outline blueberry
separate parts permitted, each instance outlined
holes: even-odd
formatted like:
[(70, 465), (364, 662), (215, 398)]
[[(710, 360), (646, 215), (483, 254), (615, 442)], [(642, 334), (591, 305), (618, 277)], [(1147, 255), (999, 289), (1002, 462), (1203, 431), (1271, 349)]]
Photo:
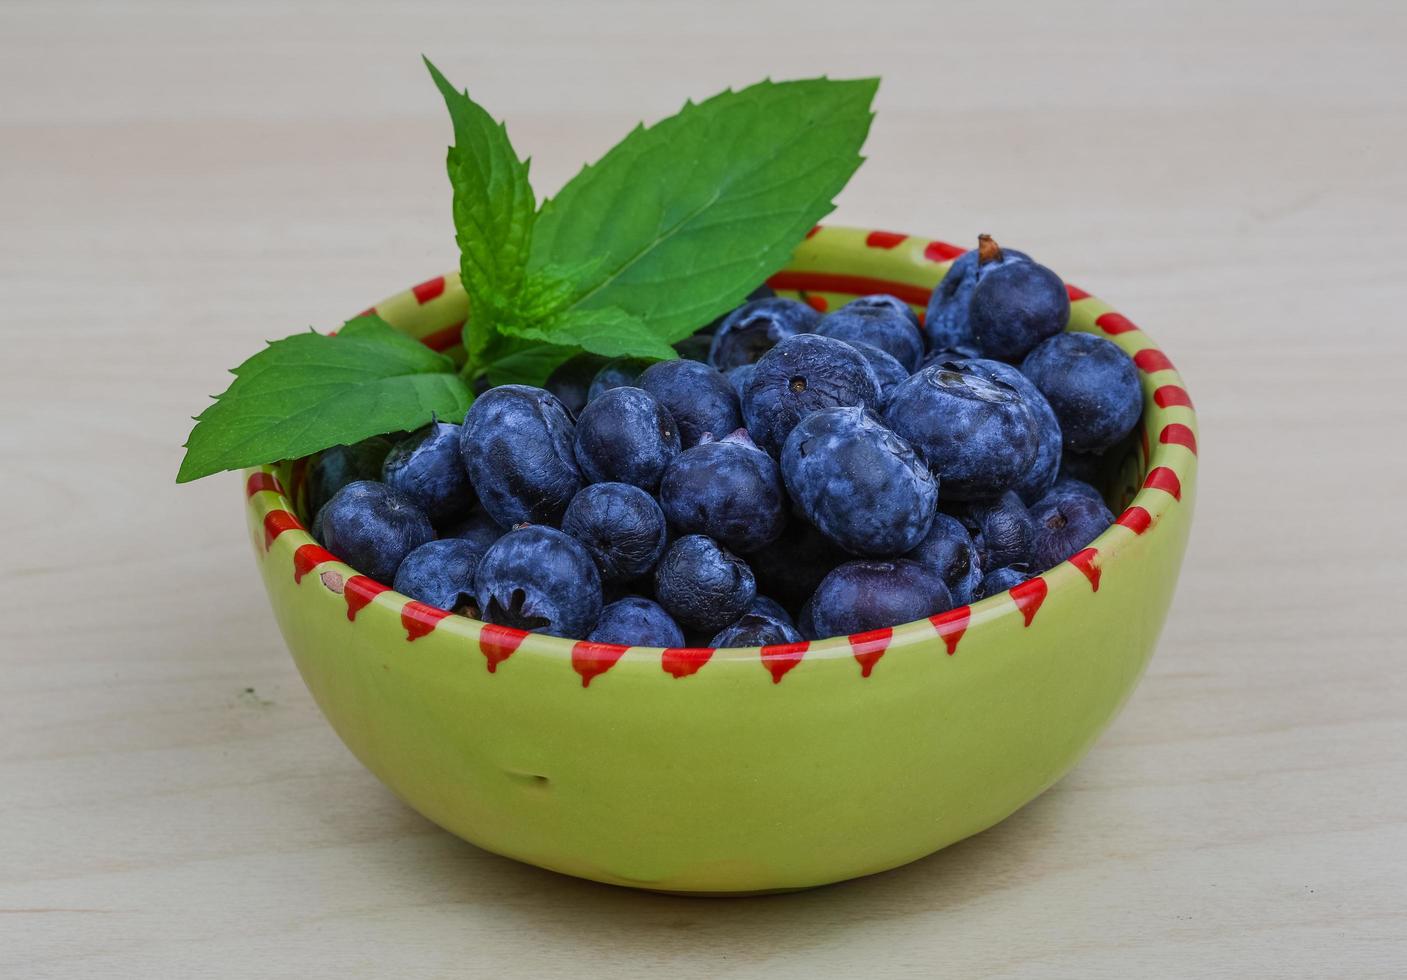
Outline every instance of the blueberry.
[(466, 513), (474, 503), (473, 491), (460, 454), (461, 425), (436, 421), (396, 443), (384, 460), (381, 474), (383, 483), (415, 502), (434, 522), (445, 521)]
[(789, 523), (777, 541), (749, 556), (759, 588), (793, 610), (801, 607), (829, 572), (849, 557), (812, 525), (802, 520), (796, 520)]
[(640, 374), (654, 362), (649, 360), (630, 358), (617, 358), (606, 362), (593, 378), (588, 388), (587, 403), (594, 401), (607, 391), (615, 388), (635, 385)]
[(803, 417), (821, 409), (838, 406), (858, 406), (877, 408), (879, 401), (879, 382), (863, 355), (844, 342), (811, 334), (800, 334), (783, 341), (762, 357), (746, 387), (742, 402), (744, 420), (753, 439), (771, 455), (778, 456), (789, 433)]
[(676, 457), (666, 470), (659, 491), (661, 505), (672, 528), (684, 534), (705, 534), (737, 553), (754, 552), (778, 539), (786, 524), (786, 497), (778, 463), (759, 449), (730, 438), (722, 441), (702, 443)]
[(696, 333), (672, 345), (680, 359), (692, 362), (707, 363), (708, 355), (712, 345), (712, 334)]
[(746, 612), (768, 617), (790, 625), (794, 624), (793, 619), (789, 612), (779, 603), (773, 599), (761, 594), (757, 594)]
[(1110, 448), (1134, 430), (1142, 411), (1142, 394), (1136, 369), (1130, 358), (1113, 342), (1087, 333), (1063, 333), (1046, 341), (1030, 352), (1022, 363), (1021, 370), (1047, 398), (1060, 422), (1067, 448), (1076, 452), (1101, 452)]
[(464, 539), (451, 538), (429, 541), (410, 552), (401, 563), (394, 577), (395, 590), (416, 600), (447, 611), (477, 617), (478, 613), (474, 598), (474, 577), (483, 554), (472, 542)]
[(888, 353), (872, 345), (857, 341), (850, 341), (851, 345), (864, 356), (879, 382), (880, 392), (878, 405), (882, 406), (898, 385), (908, 378), (911, 372)]
[(637, 596), (627, 596), (604, 606), (596, 625), (587, 639), (593, 642), (646, 647), (676, 648), (685, 646), (685, 637), (679, 626), (659, 604), (649, 599)]
[(736, 392), (741, 404), (741, 399), (747, 384), (755, 370), (756, 363), (748, 363), (727, 370), (724, 375)]
[(917, 318), (907, 304), (892, 296), (880, 294), (858, 298), (821, 319), (814, 333), (852, 343), (856, 342), (867, 343), (890, 354), (910, 373), (918, 369), (924, 353), (924, 342), (919, 330)]
[(1074, 453), (1067, 450), (1062, 456), (1058, 479), (1071, 478), (1098, 487), (1105, 483), (1106, 472), (1109, 462), (1109, 454), (1089, 453)]
[(363, 574), (383, 583), (391, 583), (401, 562), (412, 551), (436, 537), (430, 519), (411, 500), (381, 483), (373, 481), (357, 481), (343, 486), (319, 512), (316, 523), (322, 544), (341, 560)]
[(549, 377), (544, 387), (561, 401), (573, 417), (577, 416), (587, 403), (591, 384), (597, 374), (606, 365), (606, 359), (594, 354), (584, 353), (572, 357), (555, 369)]
[(576, 423), (574, 444), (577, 463), (588, 482), (625, 482), (654, 492), (667, 465), (680, 452), (680, 436), (673, 417), (652, 395), (642, 389), (628, 386), (611, 389), (589, 403)]
[(977, 547), (983, 568), (996, 568), (1030, 562), (1035, 531), (1031, 515), (1021, 498), (1013, 491), (1008, 491), (999, 498), (974, 509), (980, 529), (974, 541)]
[(801, 607), (796, 618), (796, 625), (799, 633), (807, 640), (816, 640), (822, 638), (817, 632), (814, 615), (814, 603), (809, 597)]
[(480, 556), (505, 533), (505, 529), (496, 523), (481, 506), (476, 506), (466, 516), (440, 528), (440, 538), (459, 538), (471, 542)]
[(531, 525), (509, 531), (493, 545), (481, 560), (475, 578), (475, 594), (482, 618), (487, 622), (559, 637), (585, 637), (595, 626), (603, 605), (600, 576), (586, 548), (576, 539), (554, 528)]
[(715, 331), (708, 362), (721, 371), (757, 361), (783, 339), (812, 331), (820, 320), (820, 314), (805, 304), (794, 300), (775, 297), (748, 302), (728, 315)]
[(933, 291), (928, 304), (924, 325), (926, 340), (931, 351), (970, 349), (966, 356), (978, 356), (969, 314), (973, 292), (979, 281), (992, 271), (1006, 265), (1030, 261), (1026, 254), (1010, 249), (1001, 249), (989, 235), (980, 235), (978, 248), (966, 252), (954, 260), (944, 277)]
[[(752, 290), (744, 299), (742, 306), (755, 301), (776, 298), (776, 292), (764, 282)], [(696, 335), (706, 334), (712, 336), (737, 307), (719, 316), (699, 330)]]
[(545, 390), (519, 385), (503, 385), (491, 389), (472, 403), (462, 428), (460, 449), (471, 482), (489, 516), (501, 526), (510, 527), (519, 523), (556, 524), (583, 482), (573, 449), (574, 427), (570, 414), (560, 401)]
[(1006, 591), (1030, 579), (1029, 567), (1023, 565), (996, 568), (984, 576), (977, 590), (976, 598), (980, 600)]
[(924, 539), (904, 556), (939, 573), (948, 587), (955, 605), (963, 605), (973, 601), (975, 591), (982, 577), (981, 560), (971, 536), (963, 523), (950, 515), (941, 512), (936, 515), (931, 529)]
[(696, 361), (674, 360), (658, 362), (647, 369), (639, 377), (639, 387), (653, 395), (670, 413), (678, 427), (682, 449), (687, 449), (697, 444), (705, 433), (720, 437), (742, 426), (739, 396), (731, 383), (716, 369)]
[(845, 635), (900, 625), (940, 613), (952, 608), (952, 598), (942, 576), (936, 571), (906, 559), (896, 559), (891, 561), (864, 560), (848, 562), (834, 569), (822, 582), (811, 601), (811, 623), (817, 638)]
[(891, 429), (911, 443), (923, 456), (942, 483), (944, 496), (958, 501), (995, 496), (1018, 483), (1036, 461), (1040, 434), (1034, 415), (1019, 391), (1007, 383), (987, 379), (979, 374), (953, 371), (940, 361), (911, 376), (893, 392), (883, 414)]
[(748, 610), (737, 620), (712, 637), (708, 645), (717, 648), (759, 647), (776, 644), (800, 642), (803, 638), (795, 626), (789, 622), (764, 614)]
[(901, 554), (916, 546), (930, 530), (937, 503), (939, 485), (923, 460), (907, 442), (885, 427), (874, 413), (864, 408), (840, 407), (813, 412), (795, 427), (786, 441), (780, 461), (787, 490), (807, 519), (841, 548), (860, 556), (883, 557)]
[(721, 629), (738, 618), (752, 603), (756, 594), (755, 578), (747, 563), (721, 547), (714, 540), (702, 535), (688, 535), (679, 539), (667, 550), (656, 571), (656, 599), (685, 628), (710, 633)]
[(1048, 492), (1049, 495), (1057, 494), (1076, 494), (1086, 496), (1094, 501), (1105, 503), (1103, 496), (1098, 489), (1086, 481), (1067, 475), (1059, 476)]
[(1062, 455), (1063, 438), (1060, 423), (1046, 398), (1022, 372), (1012, 365), (990, 359), (976, 358), (948, 363), (947, 368), (964, 373), (979, 373), (994, 381), (1003, 382), (1015, 388), (1022, 396), (1031, 410), (1037, 428), (1037, 448), (1035, 460), (1029, 468), (1015, 483), (1014, 488), (1026, 503), (1034, 503), (1051, 487), (1057, 475)]
[(981, 357), (981, 352), (973, 345), (960, 345), (951, 347), (940, 348), (931, 350), (925, 356), (920, 369), (925, 368), (934, 363), (946, 361), (959, 361)]
[(1034, 528), (1034, 542), (1031, 561), (1034, 568), (1044, 570), (1054, 567), (1087, 546), (1114, 522), (1114, 518), (1104, 501), (1079, 488), (1061, 488), (1048, 494), (1031, 509)]
[(972, 294), (970, 312), (973, 337), (985, 356), (1010, 361), (1018, 361), (1043, 341), (1062, 332), (1068, 322), (1070, 305), (1065, 285), (1055, 273), (1038, 263), (1027, 261), (1006, 264), (982, 276)]
[(646, 574), (655, 567), (666, 545), (665, 516), (653, 497), (640, 488), (625, 483), (600, 483), (585, 487), (573, 498), (563, 518), (562, 530), (579, 540), (591, 555), (606, 582), (624, 582)]
[(324, 450), (313, 457), (307, 469), (306, 484), (307, 490), (306, 513), (316, 515), (339, 490), (350, 483), (362, 480), (379, 481), (383, 462), (396, 440), (390, 436), (375, 436), (351, 445), (337, 445)]

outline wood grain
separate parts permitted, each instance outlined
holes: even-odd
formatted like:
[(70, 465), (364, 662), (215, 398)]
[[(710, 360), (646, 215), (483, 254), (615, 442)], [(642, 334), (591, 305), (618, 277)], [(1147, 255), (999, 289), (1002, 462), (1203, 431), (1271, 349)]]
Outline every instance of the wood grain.
[[(606, 976), (1389, 977), (1407, 970), (1407, 686), (1401, 625), (1407, 288), (1407, 16), (1397, 3), (751, 4), (556, 4), (8, 3), (0, 7), (0, 450), (5, 530), (0, 558), (0, 977)], [(1149, 674), (1118, 721), (1071, 777), (993, 831), (897, 872), (804, 894), (730, 902), (660, 898), (562, 878), (476, 851), (412, 814), (355, 763), (320, 717), (286, 656), (249, 563), (235, 477), (172, 485), (188, 417), (261, 340), (338, 319), (454, 263), (442, 158), (448, 127), (417, 57), (423, 50), (509, 121), (546, 192), (640, 118), (760, 75), (884, 75), (868, 157), (833, 220), (967, 239), (984, 230), (1030, 251), (1144, 325), (1183, 370), (1201, 412), (1203, 461), (1198, 523), (1174, 611)]]

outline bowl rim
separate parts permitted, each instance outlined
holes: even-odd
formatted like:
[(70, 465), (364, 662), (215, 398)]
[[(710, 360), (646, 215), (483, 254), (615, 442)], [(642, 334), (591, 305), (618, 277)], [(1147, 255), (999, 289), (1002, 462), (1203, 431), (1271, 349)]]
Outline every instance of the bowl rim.
[[(1071, 306), (1070, 328), (1110, 339), (1128, 354), (1138, 371), (1145, 401), (1138, 429), (1140, 454), (1139, 487), (1112, 525), (1080, 552), (1011, 589), (921, 620), (865, 633), (762, 647), (636, 647), (533, 634), (445, 612), (412, 599), (356, 571), (317, 544), (297, 517), (295, 503), (305, 461), (285, 461), (243, 471), (246, 504), (263, 530), (263, 553), (271, 552), (276, 543), (291, 554), (295, 583), (314, 571), (324, 593), (345, 602), (348, 620), (365, 614), (414, 640), (435, 631), (473, 642), (485, 656), (489, 673), (510, 656), (547, 656), (569, 661), (585, 685), (620, 662), (648, 660), (678, 679), (693, 674), (706, 663), (762, 661), (776, 683), (803, 659), (855, 657), (865, 678), (880, 654), (941, 639), (952, 656), (962, 636), (987, 621), (1020, 614), (1028, 627), (1043, 602), (1072, 588), (1098, 591), (1101, 574), (1117, 564), (1127, 544), (1154, 527), (1170, 508), (1181, 505), (1192, 490), (1198, 452), (1196, 414), (1179, 372), (1145, 332), (1096, 297), (1067, 282)], [(824, 266), (847, 266), (866, 249), (903, 253), (929, 276), (943, 276), (965, 249), (940, 240), (886, 231), (818, 224), (796, 253)], [(827, 307), (822, 293), (859, 294), (889, 292), (914, 305), (924, 305), (933, 287), (842, 271), (817, 271), (787, 267), (767, 280), (777, 290), (793, 291), (822, 311)], [(389, 310), (421, 307), (444, 296), (458, 275), (452, 273), (423, 282), (366, 309), (396, 320)], [(449, 327), (420, 333), (419, 339), (438, 351), (454, 348), (463, 321)], [(291, 466), (291, 492), (280, 481), (280, 469)]]

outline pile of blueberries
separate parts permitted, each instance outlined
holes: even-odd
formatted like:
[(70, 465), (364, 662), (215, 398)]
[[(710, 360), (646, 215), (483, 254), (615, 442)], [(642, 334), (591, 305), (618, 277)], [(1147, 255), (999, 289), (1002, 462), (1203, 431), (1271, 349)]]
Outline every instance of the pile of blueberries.
[(923, 325), (906, 304), (888, 294), (862, 297), (827, 315), (761, 287), (745, 304), (679, 345), (682, 359), (650, 363), (579, 356), (557, 370), (544, 388), (507, 384), (482, 391), (461, 425), (438, 421), (418, 432), (329, 449), (311, 461), (308, 482), (314, 534), (338, 558), (422, 603), (528, 631), (625, 645), (747, 647), (845, 635), (917, 620), (1010, 588), (1080, 551), (1114, 520), (1092, 480), (1105, 454), (1127, 442), (1141, 415), (1141, 388), (1132, 362), (1115, 344), (1088, 334), (1065, 332), (1070, 306), (1065, 285), (1051, 270), (983, 235), (977, 248), (959, 256), (932, 296)]

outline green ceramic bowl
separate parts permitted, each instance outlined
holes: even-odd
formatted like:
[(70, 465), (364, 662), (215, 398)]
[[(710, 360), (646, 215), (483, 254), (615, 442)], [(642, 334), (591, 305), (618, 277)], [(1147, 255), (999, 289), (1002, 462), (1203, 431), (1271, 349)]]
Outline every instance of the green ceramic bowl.
[[(614, 647), (533, 635), (441, 613), (372, 582), (319, 547), (299, 522), (301, 467), (297, 462), (247, 471), (247, 513), (260, 568), (277, 620), (305, 682), (341, 738), (367, 767), (417, 811), (450, 831), (491, 851), (557, 871), (619, 885), (689, 893), (741, 893), (813, 886), (894, 868), (990, 827), (1049, 787), (1078, 761), (1126, 700), (1151, 655), (1172, 596), (1191, 520), (1197, 460), (1195, 416), (1178, 374), (1148, 336), (1097, 299), (1071, 286), (1071, 329), (1105, 335), (1135, 358), (1147, 397), (1140, 437), (1109, 474), (1109, 496), (1124, 508), (1115, 525), (1071, 560), (1011, 591), (932, 618), (875, 633), (772, 648), (668, 650)], [(888, 291), (919, 307), (960, 250), (945, 243), (891, 233), (826, 226), (814, 231), (771, 285), (825, 310), (860, 294)], [(453, 276), (429, 281), (374, 308), (390, 323), (440, 349), (452, 349), (468, 306)]]

